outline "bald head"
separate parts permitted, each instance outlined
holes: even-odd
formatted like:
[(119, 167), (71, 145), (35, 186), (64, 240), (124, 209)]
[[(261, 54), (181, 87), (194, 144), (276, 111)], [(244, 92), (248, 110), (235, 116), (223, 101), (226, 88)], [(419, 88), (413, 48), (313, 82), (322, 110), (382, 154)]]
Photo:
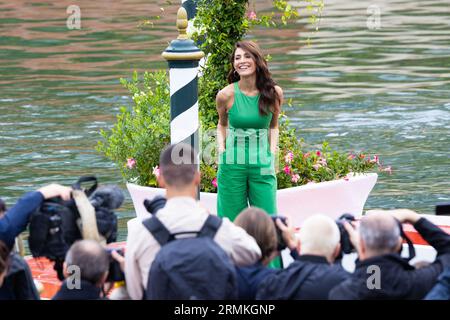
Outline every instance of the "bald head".
[(300, 230), (301, 254), (310, 254), (324, 256), (331, 262), (334, 260), (334, 255), (336, 248), (340, 242), (340, 235), (339, 230), (335, 222), (327, 216), (323, 215), (315, 215), (305, 220)]
[(391, 253), (395, 253), (398, 249), (401, 238), (400, 237), (400, 231), (398, 223), (391, 215), (384, 213), (374, 213), (365, 216), (361, 219), (359, 229), (360, 235), (366, 249), (373, 256)]
[(109, 256), (105, 249), (97, 242), (93, 240), (82, 240), (74, 243), (67, 253), (65, 263), (69, 266), (74, 265), (80, 267), (81, 279), (88, 281), (93, 284), (97, 284), (103, 277), (109, 268)]

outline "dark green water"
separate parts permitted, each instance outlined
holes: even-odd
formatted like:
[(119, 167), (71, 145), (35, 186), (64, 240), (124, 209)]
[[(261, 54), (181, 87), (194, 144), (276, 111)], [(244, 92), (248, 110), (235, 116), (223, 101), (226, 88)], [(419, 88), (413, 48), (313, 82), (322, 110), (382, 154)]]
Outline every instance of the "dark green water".
[[(409, 207), (424, 213), (433, 213), (435, 202), (450, 201), (449, 183), (450, 81), (450, 12), (447, 0), (411, 1), (327, 1), (319, 32), (312, 36), (312, 47), (304, 47), (304, 39), (309, 33), (302, 32), (305, 18), (283, 30), (257, 30), (251, 34), (273, 58), (270, 64), (275, 78), (284, 89), (286, 97), (293, 99), (294, 108), (285, 108), (304, 140), (315, 145), (325, 139), (341, 151), (360, 150), (373, 154), (379, 154), (384, 163), (393, 167), (393, 176), (381, 176), (365, 207)], [(22, 193), (54, 181), (70, 185), (79, 175), (96, 174), (102, 183), (119, 183), (126, 188), (113, 164), (94, 151), (101, 128), (110, 128), (120, 106), (130, 104), (130, 100), (118, 81), (119, 77), (130, 77), (133, 70), (141, 71), (167, 67), (160, 54), (176, 35), (175, 16), (179, 3), (167, 7), (163, 2), (137, 0), (115, 1), (76, 1), (81, 9), (81, 30), (68, 30), (66, 25), (68, 1), (19, 0), (11, 2), (0, 1), (0, 195), (11, 206)], [(367, 28), (367, 7), (371, 4), (378, 4), (381, 11), (380, 30)], [(155, 21), (154, 28), (138, 28), (139, 23), (148, 17), (160, 14), (160, 6), (166, 6), (162, 20)], [(120, 214), (124, 218), (132, 215), (132, 206), (129, 199)], [(257, 1), (257, 7), (264, 7), (264, 1)]]

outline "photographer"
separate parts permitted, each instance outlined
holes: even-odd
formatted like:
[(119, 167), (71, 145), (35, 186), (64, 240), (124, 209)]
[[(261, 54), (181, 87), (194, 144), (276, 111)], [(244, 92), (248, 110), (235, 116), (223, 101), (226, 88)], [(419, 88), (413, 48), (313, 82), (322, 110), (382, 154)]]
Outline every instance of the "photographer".
[[(13, 250), (9, 253), (7, 273), (4, 276), (3, 285), (0, 285), (0, 300), (39, 300), (40, 297), (33, 280), (31, 271), (26, 261), (22, 257), (22, 256)], [(6, 211), (6, 206), (0, 198), (0, 219), (3, 217)], [(2, 241), (0, 245), (5, 246), (5, 245)]]
[(13, 247), (16, 237), (25, 230), (29, 221), (30, 215), (40, 207), (45, 199), (59, 196), (64, 200), (69, 200), (71, 196), (71, 188), (56, 184), (53, 184), (43, 187), (36, 191), (27, 193), (21, 198), (18, 201), (13, 207), (9, 209), (6, 213), (0, 220), (0, 240), (4, 242), (9, 248)]
[[(237, 280), (238, 284), (238, 299), (245, 300), (254, 300), (258, 286), (266, 277), (279, 271), (279, 270), (267, 267), (270, 261), (279, 254), (277, 247), (277, 238), (276, 227), (273, 220), (264, 210), (255, 207), (251, 207), (244, 210), (239, 214), (234, 222), (236, 225), (242, 228), (251, 236), (255, 239), (262, 253), (261, 259), (253, 265), (245, 267), (236, 267)], [(290, 249), (296, 252), (297, 246), (293, 229), (287, 220), (288, 226), (284, 226), (284, 232), (283, 237), (289, 239)], [(278, 218), (275, 222), (283, 224)]]
[[(348, 300), (361, 299), (423, 299), (434, 285), (440, 274), (445, 268), (450, 266), (450, 236), (438, 227), (415, 212), (407, 209), (397, 210), (371, 210), (360, 220), (359, 231), (354, 230), (350, 224), (345, 224), (346, 229), (350, 236), (350, 240), (357, 250), (359, 259), (356, 264), (355, 271), (350, 278), (333, 289), (330, 293), (330, 299)], [(437, 252), (436, 260), (430, 265), (422, 268), (416, 269), (400, 256), (402, 241), (399, 223), (411, 223), (418, 232)]]
[[(52, 300), (96, 300), (105, 298), (103, 291), (103, 287), (107, 278), (110, 261), (109, 255), (103, 246), (99, 243), (93, 240), (80, 240), (73, 244), (67, 253), (64, 264), (64, 274), (67, 279), (63, 282), (60, 289)], [(76, 285), (78, 281), (79, 286)]]
[[(287, 300), (318, 299), (323, 300), (327, 299), (329, 293), (332, 288), (349, 277), (349, 274), (339, 265), (333, 264), (336, 258), (340, 253), (340, 233), (335, 221), (324, 215), (315, 215), (305, 220), (300, 230), (300, 249), (301, 255), (287, 268), (282, 270), (278, 273), (270, 276), (262, 282), (258, 290), (256, 298), (266, 300)], [(290, 248), (294, 246), (292, 238), (284, 238)], [(277, 224), (285, 236), (287, 227), (282, 224)]]
[[(160, 186), (166, 189), (167, 202), (163, 208), (158, 210), (156, 216), (170, 233), (195, 232), (201, 229), (209, 217), (209, 212), (201, 206), (196, 199), (198, 187), (200, 183), (200, 173), (195, 162), (195, 152), (189, 145), (181, 143), (167, 147), (160, 155), (160, 175), (158, 179)], [(131, 298), (139, 300), (143, 298), (144, 292), (148, 285), (149, 272), (155, 258), (161, 247), (157, 241), (140, 220), (136, 219), (128, 223), (128, 234), (125, 258), (125, 275), (128, 292)], [(214, 241), (222, 248), (236, 265), (250, 265), (254, 263), (260, 258), (261, 253), (256, 241), (243, 230), (224, 218), (214, 237)], [(205, 269), (210, 266), (200, 266)], [(181, 157), (181, 163), (177, 157)], [(206, 282), (213, 279), (205, 279)]]

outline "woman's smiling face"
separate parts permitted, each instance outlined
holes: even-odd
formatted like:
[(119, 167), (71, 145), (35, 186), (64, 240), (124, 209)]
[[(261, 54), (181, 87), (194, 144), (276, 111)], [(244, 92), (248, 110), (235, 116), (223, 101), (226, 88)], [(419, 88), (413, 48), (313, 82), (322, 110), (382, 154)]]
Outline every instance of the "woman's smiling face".
[(237, 48), (235, 52), (234, 59), (234, 68), (241, 78), (242, 77), (247, 77), (253, 75), (256, 71), (256, 65), (254, 60), (251, 54), (247, 52), (240, 48)]

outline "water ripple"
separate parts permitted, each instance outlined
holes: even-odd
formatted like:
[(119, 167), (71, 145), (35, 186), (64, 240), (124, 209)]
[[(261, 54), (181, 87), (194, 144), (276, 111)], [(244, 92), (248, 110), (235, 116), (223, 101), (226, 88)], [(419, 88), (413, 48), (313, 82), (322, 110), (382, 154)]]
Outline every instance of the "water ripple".
[[(450, 91), (450, 36), (449, 29), (450, 13), (447, 0), (409, 1), (327, 0), (319, 32), (314, 34), (308, 32), (306, 17), (282, 30), (257, 29), (251, 34), (273, 58), (270, 65), (275, 78), (283, 88), (287, 98), (292, 98), (293, 108), (285, 107), (294, 125), (308, 144), (316, 146), (325, 138), (336, 148), (347, 151), (362, 151), (379, 154), (384, 163), (393, 167), (393, 176), (381, 176), (367, 203), (367, 208), (404, 206), (431, 213), (437, 200), (449, 199)], [(0, 48), (0, 195), (11, 205), (21, 193), (53, 181), (71, 184), (82, 174), (96, 174), (102, 182), (123, 184), (116, 167), (95, 151), (100, 129), (110, 128), (121, 105), (130, 105), (132, 101), (118, 79), (122, 77), (130, 78), (132, 70), (144, 71), (168, 67), (160, 54), (177, 33), (173, 19), (180, 3), (165, 6), (165, 12), (152, 28), (138, 28), (139, 23), (151, 16), (162, 14), (156, 1), (133, 0), (113, 1), (104, 6), (102, 2), (77, 0), (82, 12), (82, 30), (66, 30), (66, 3), (31, 0), (0, 2)], [(369, 30), (367, 9), (370, 4), (379, 4), (381, 11), (380, 29)], [(268, 8), (269, 0), (256, 1), (257, 12)], [(129, 198), (121, 215), (130, 215), (131, 205)], [(304, 46), (306, 35), (312, 35), (312, 47)]]

